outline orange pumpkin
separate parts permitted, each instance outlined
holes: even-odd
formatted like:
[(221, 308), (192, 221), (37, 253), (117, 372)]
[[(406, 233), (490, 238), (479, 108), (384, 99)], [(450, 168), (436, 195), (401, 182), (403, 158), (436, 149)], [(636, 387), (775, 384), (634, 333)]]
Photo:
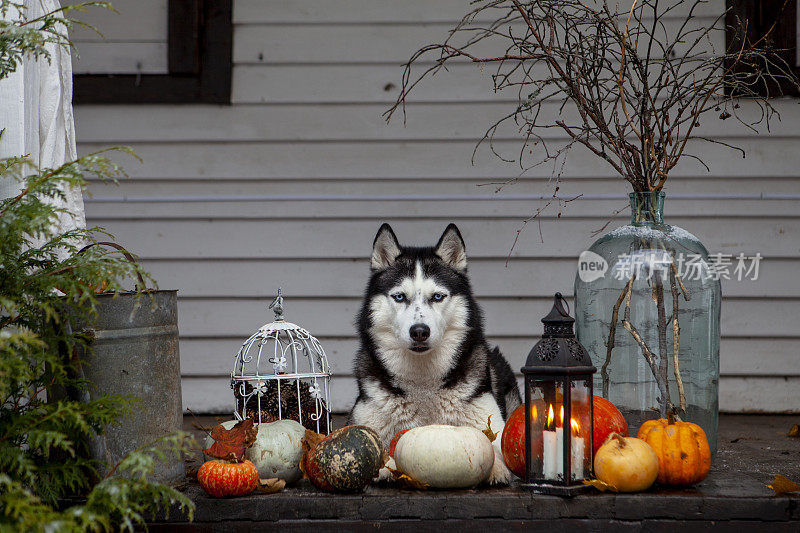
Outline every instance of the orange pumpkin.
[[(501, 448), (504, 460), (509, 469), (520, 478), (525, 478), (525, 426), (524, 405), (517, 408), (508, 419), (504, 427), (501, 442)], [(628, 437), (628, 425), (620, 411), (609, 401), (598, 396), (593, 396), (593, 456), (606, 441), (612, 433), (618, 433), (624, 437)], [(541, 455), (543, 447), (541, 433), (533, 443), (532, 448), (532, 456)], [(534, 400), (532, 413), (546, 413), (544, 400)], [(579, 419), (585, 415), (581, 409), (578, 413)]]
[(608, 400), (599, 396), (593, 396), (593, 453), (596, 454), (599, 449), (608, 439), (613, 433), (617, 433), (624, 437), (628, 436), (629, 429), (626, 420), (616, 406)]
[(701, 427), (694, 423), (675, 421), (671, 418), (646, 421), (640, 428), (637, 436), (649, 444), (655, 451), (659, 461), (659, 471), (657, 480), (660, 484), (685, 486), (693, 485), (703, 480), (709, 473), (711, 460), (709, 444), (705, 434)]
[(197, 479), (202, 488), (210, 495), (215, 497), (234, 496), (241, 496), (251, 493), (257, 486), (259, 479), (258, 471), (254, 464), (248, 460), (240, 462), (230, 462), (222, 460), (211, 460), (204, 463), (198, 471)]
[[(518, 407), (506, 421), (501, 438), (501, 449), (504, 461), (509, 469), (520, 478), (524, 478), (526, 467), (525, 408), (524, 404)], [(532, 445), (532, 456), (541, 456), (543, 443), (542, 434), (538, 434)], [(544, 400), (534, 400), (532, 406), (532, 416), (538, 416), (538, 413), (546, 413)]]

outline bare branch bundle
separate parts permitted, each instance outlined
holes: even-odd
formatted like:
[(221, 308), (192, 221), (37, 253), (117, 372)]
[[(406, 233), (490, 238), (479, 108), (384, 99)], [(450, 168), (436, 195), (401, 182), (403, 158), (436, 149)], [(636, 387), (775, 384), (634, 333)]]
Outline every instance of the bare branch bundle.
[[(399, 98), (385, 114), (388, 121), (399, 108), (404, 112), (406, 101), (417, 84), (457, 60), (497, 64), (492, 75), (495, 91), (516, 91), (519, 104), (485, 131), (482, 141), (492, 141), (502, 123), (513, 122), (525, 137), (518, 159), (523, 171), (545, 162), (560, 159), (577, 143), (604, 160), (630, 184), (634, 191), (659, 191), (683, 155), (705, 164), (701, 158), (685, 151), (692, 140), (720, 142), (697, 133), (701, 117), (710, 114), (722, 120), (732, 118), (751, 130), (766, 124), (777, 113), (767, 97), (784, 83), (799, 84), (790, 66), (765, 45), (766, 39), (748, 42), (746, 21), (737, 20), (735, 47), (719, 50), (718, 37), (725, 29), (727, 11), (711, 18), (702, 13), (709, 0), (629, 0), (625, 9), (607, 0), (478, 0), (442, 43), (427, 45), (416, 52), (405, 66)], [(761, 108), (760, 118), (754, 123), (739, 114), (739, 100), (748, 99)], [(561, 129), (569, 138), (566, 147), (551, 148), (543, 135), (550, 128)], [(558, 109), (558, 119), (544, 109), (548, 104)], [(536, 148), (536, 155), (531, 161), (523, 156)], [(424, 60), (434, 60), (418, 71)]]

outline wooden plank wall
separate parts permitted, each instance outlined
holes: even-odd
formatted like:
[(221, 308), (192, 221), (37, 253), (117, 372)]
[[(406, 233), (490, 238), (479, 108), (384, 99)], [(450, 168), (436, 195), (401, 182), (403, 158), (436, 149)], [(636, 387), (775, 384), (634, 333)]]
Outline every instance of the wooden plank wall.
[[(466, 237), (474, 286), (486, 313), (488, 334), (518, 369), (537, 337), (553, 291), (571, 293), (576, 259), (615, 210), (625, 206), (626, 185), (594, 157), (575, 149), (564, 169), (561, 196), (585, 195), (560, 211), (552, 209), (524, 231), (506, 266), (506, 260), (521, 222), (553, 194), (552, 168), (538, 167), (498, 193), (492, 184), (519, 175), (519, 168), (502, 162), (482, 148), (471, 163), (475, 142), (495, 117), (514, 108), (515, 95), (493, 94), (488, 74), (471, 65), (460, 65), (418, 87), (405, 127), (400, 119), (386, 125), (381, 116), (397, 93), (402, 63), (418, 46), (440, 39), (466, 8), (467, 0), (236, 0), (235, 7), (233, 106), (81, 106), (75, 109), (81, 153), (115, 144), (130, 144), (145, 161), (124, 160), (131, 177), (117, 186), (94, 185), (86, 204), (89, 222), (109, 228), (121, 243), (137, 252), (163, 288), (180, 289), (180, 322), (184, 404), (197, 412), (227, 412), (232, 404), (227, 375), (240, 342), (272, 316), (265, 308), (279, 285), (285, 291), (287, 316), (320, 336), (334, 368), (334, 409), (348, 410), (355, 393), (350, 364), (356, 346), (353, 322), (367, 276), (371, 241), (381, 221), (391, 221), (403, 243), (432, 244), (449, 221), (456, 221)], [(763, 254), (758, 281), (723, 281), (720, 405), (726, 411), (800, 411), (800, 340), (797, 318), (800, 313), (800, 226), (797, 219), (800, 206), (800, 111), (795, 100), (775, 102), (784, 119), (761, 137), (712, 119), (701, 125), (707, 134), (744, 147), (748, 156), (713, 144), (698, 147), (712, 171), (687, 162), (673, 172), (667, 188), (666, 220), (694, 232), (712, 252)], [(495, 149), (512, 158), (520, 148), (516, 131), (501, 131)], [(703, 21), (712, 21), (716, 7), (708, 5)], [(626, 222), (624, 211), (610, 227)], [(553, 143), (565, 140), (553, 131)]]
[[(100, 33), (89, 27), (75, 26), (71, 38), (80, 52), (73, 56), (73, 69), (76, 74), (167, 74), (167, 0), (116, 0), (112, 3), (113, 9), (88, 8), (85, 12), (73, 12), (70, 16), (96, 28)], [(67, 0), (64, 5), (82, 3), (78, 0)]]

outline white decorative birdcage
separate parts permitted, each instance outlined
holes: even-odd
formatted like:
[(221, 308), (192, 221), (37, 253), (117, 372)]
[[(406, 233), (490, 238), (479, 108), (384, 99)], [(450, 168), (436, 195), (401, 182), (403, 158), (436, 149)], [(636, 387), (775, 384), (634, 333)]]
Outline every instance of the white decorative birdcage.
[(274, 321), (264, 325), (244, 342), (235, 358), (231, 379), (236, 405), (234, 414), (237, 419), (252, 418), (259, 423), (285, 419), (295, 420), (307, 428), (320, 433), (330, 433), (329, 389), (330, 383), (330, 370), (325, 352), (318, 340), (305, 329), (285, 320), (283, 316), (283, 298), (279, 289), (278, 295), (269, 307), (275, 314)]

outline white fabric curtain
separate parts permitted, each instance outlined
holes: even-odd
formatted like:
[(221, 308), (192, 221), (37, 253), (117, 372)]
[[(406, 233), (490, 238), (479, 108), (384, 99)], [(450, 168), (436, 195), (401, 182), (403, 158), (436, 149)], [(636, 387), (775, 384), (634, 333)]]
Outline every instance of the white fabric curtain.
[[(49, 43), (50, 63), (45, 59), (26, 58), (14, 73), (0, 81), (0, 129), (5, 129), (0, 141), (0, 158), (28, 155), (39, 168), (54, 168), (77, 158), (74, 122), (72, 108), (72, 66), (69, 50)], [(58, 222), (58, 231), (67, 231), (79, 227), (85, 227), (85, 217), (81, 190), (71, 189), (66, 192), (66, 207), (70, 214), (62, 216)], [(59, 0), (24, 0), (25, 11), (21, 14), (12, 9), (6, 16), (12, 20), (31, 19), (60, 8)], [(20, 190), (19, 184), (11, 179), (0, 179), (0, 197), (5, 198), (18, 194)]]

